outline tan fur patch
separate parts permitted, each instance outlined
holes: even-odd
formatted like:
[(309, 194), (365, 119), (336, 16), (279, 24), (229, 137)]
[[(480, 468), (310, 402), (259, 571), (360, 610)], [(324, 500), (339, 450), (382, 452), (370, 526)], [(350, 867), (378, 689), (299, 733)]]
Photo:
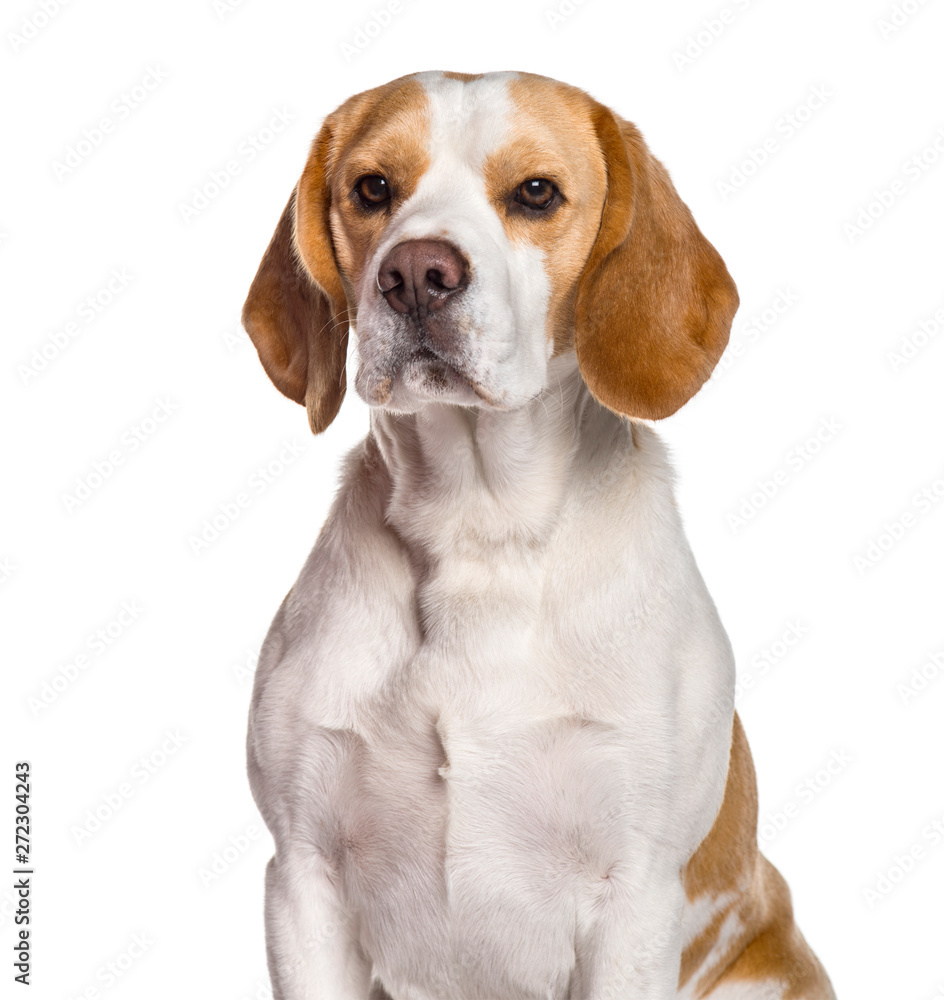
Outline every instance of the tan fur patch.
[(694, 394), (710, 374), (725, 347), (738, 300), (736, 288), (716, 250), (701, 233), (661, 163), (649, 151), (637, 128), (593, 101), (593, 122), (607, 168), (607, 201), (597, 241), (578, 288), (575, 312), (575, 347), (583, 378), (596, 399), (612, 410), (635, 418), (660, 419), (672, 414)]
[(716, 895), (735, 889), (746, 873), (750, 871), (757, 853), (756, 837), (757, 809), (756, 779), (750, 752), (739, 717), (735, 712), (727, 781), (722, 805), (711, 830), (689, 862), (684, 872), (684, 885), (688, 899), (693, 900), (708, 893)]
[[(524, 74), (508, 82), (508, 92), (514, 108), (510, 130), (513, 138), (487, 158), (484, 169), (487, 193), (512, 243), (534, 245), (542, 251), (551, 288), (546, 330), (557, 354), (573, 348), (573, 310), (578, 280), (594, 243), (605, 198), (606, 176), (588, 112), (588, 97), (578, 89), (539, 76)], [(520, 183), (533, 178), (551, 179), (563, 193), (564, 201), (546, 217), (514, 209), (508, 205)]]
[[(411, 195), (428, 166), (429, 111), (425, 90), (418, 81), (407, 77), (351, 98), (325, 121), (331, 136), (324, 152), (324, 182), (327, 186), (328, 214), (330, 237), (326, 243), (320, 230), (298, 226), (299, 249), (308, 265), (310, 256), (333, 252), (348, 299), (353, 304), (352, 290), (360, 279), (364, 265), (383, 236), (391, 213)], [(386, 178), (392, 193), (389, 208), (368, 212), (359, 206), (353, 193), (355, 182), (365, 174), (379, 174)], [(303, 187), (309, 174), (317, 174), (318, 150), (313, 147), (302, 181)]]
[[(243, 322), (259, 352), (263, 366), (281, 392), (306, 406), (310, 427), (317, 434), (332, 422), (346, 393), (345, 371), (349, 321), (353, 321), (354, 288), (363, 266), (382, 235), (391, 211), (412, 194), (427, 164), (428, 115), (425, 92), (418, 82), (407, 77), (351, 98), (327, 118), (313, 142), (302, 177), (281, 218), (252, 285), (244, 308)], [(372, 213), (357, 207), (353, 194), (355, 180), (367, 173), (384, 174), (394, 192), (390, 208)]]
[[(715, 988), (739, 980), (758, 982), (773, 980), (783, 982), (785, 1000), (802, 997), (812, 1000), (829, 1000), (834, 996), (827, 975), (794, 923), (790, 893), (780, 873), (758, 852), (756, 840), (757, 816), (756, 779), (750, 752), (739, 718), (735, 712), (728, 776), (722, 806), (711, 830), (683, 871), (683, 883), (688, 899), (732, 897), (682, 953), (679, 988), (694, 980), (696, 997), (709, 997)], [(739, 930), (721, 947), (721, 931), (732, 913), (737, 918)]]

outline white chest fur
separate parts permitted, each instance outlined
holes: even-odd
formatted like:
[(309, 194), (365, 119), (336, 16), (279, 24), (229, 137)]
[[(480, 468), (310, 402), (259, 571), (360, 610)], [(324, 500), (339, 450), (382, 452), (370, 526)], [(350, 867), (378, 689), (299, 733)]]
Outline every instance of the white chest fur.
[[(555, 360), (556, 387), (513, 413), (434, 408), (409, 417), (375, 413), (372, 437), (351, 456), (335, 507), (297, 583), (274, 621), (258, 670), (249, 741), (253, 791), (278, 844), (269, 893), (285, 907), (284, 948), (302, 951), (291, 972), (304, 987), (340, 961), (356, 996), (358, 976), (377, 974), (399, 1000), (441, 997), (563, 997), (594, 993), (580, 978), (588, 974), (597, 940), (616, 932), (641, 941), (627, 924), (641, 918), (677, 928), (681, 907), (677, 875), (718, 813), (726, 773), (730, 726), (717, 712), (734, 681), (730, 648), (681, 532), (661, 445), (649, 429), (614, 416), (590, 399), (571, 356)], [(652, 945), (629, 943), (621, 958), (637, 971), (666, 966)]]

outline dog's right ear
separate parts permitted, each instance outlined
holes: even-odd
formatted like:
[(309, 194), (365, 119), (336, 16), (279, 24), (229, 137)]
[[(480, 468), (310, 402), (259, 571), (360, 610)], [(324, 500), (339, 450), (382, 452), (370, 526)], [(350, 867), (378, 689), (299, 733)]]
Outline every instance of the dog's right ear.
[(242, 312), (242, 323), (258, 352), (263, 367), (276, 387), (286, 396), (306, 407), (311, 430), (316, 434), (325, 430), (336, 416), (347, 388), (345, 369), (349, 326), (347, 303), (335, 261), (328, 220), (330, 198), (326, 177), (326, 156), (330, 139), (327, 124), (314, 142), (304, 174), (289, 199), (253, 281)]

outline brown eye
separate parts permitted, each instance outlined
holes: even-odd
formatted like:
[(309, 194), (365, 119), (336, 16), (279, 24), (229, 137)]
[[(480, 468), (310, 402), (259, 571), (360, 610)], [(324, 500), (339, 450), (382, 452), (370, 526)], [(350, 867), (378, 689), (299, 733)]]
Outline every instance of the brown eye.
[(550, 180), (543, 178), (533, 178), (522, 183), (517, 190), (515, 200), (519, 203), (533, 209), (542, 210), (549, 207), (559, 193), (557, 186)]
[(364, 206), (370, 208), (379, 206), (389, 201), (390, 197), (390, 187), (386, 179), (380, 175), (365, 175), (358, 180), (355, 186), (355, 191)]

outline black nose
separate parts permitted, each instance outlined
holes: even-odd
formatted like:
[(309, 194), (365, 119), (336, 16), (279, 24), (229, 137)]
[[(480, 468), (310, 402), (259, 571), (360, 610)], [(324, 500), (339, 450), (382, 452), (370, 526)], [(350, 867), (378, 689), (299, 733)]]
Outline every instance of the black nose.
[(395, 246), (386, 256), (380, 266), (378, 275), (379, 286), (388, 304), (397, 312), (410, 314), (421, 321), (428, 312), (440, 309), (450, 297), (460, 291), (468, 282), (468, 262), (456, 247), (446, 241), (423, 239), (406, 241)]

